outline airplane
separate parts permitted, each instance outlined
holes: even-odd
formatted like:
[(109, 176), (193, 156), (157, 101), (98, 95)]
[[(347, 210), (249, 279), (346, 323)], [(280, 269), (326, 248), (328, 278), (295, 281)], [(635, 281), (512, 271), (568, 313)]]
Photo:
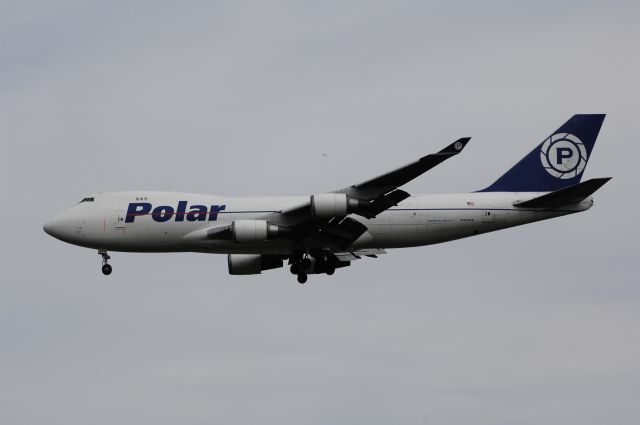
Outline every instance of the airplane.
[(269, 197), (228, 197), (187, 193), (151, 191), (130, 191), (98, 193), (83, 198), (78, 204), (56, 216), (44, 226), (44, 232), (64, 242), (97, 250), (102, 259), (102, 274), (112, 274), (109, 251), (138, 252), (193, 252), (227, 254), (228, 272), (232, 275), (259, 274), (263, 271), (283, 267), (286, 262), (300, 284), (306, 283), (309, 274), (331, 274), (363, 257), (376, 258), (388, 249), (436, 244), (589, 210), (593, 204), (592, 194), (611, 179), (595, 178), (580, 182), (605, 117), (604, 114), (576, 114), (488, 187), (471, 193), (411, 195), (400, 187), (462, 151), (471, 138), (461, 138), (435, 153), (375, 178), (334, 191), (306, 196)]

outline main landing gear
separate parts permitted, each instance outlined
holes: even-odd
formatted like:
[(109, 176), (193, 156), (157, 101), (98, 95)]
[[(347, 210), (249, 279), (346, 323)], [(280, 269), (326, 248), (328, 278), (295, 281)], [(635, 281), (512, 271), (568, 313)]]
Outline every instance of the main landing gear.
[(309, 258), (306, 258), (303, 250), (299, 249), (295, 249), (290, 259), (290, 265), (291, 263), (290, 272), (293, 274), (297, 275), (297, 280), (301, 285), (307, 282), (308, 277), (304, 270), (308, 269), (311, 265), (311, 262)]
[(310, 254), (306, 254), (303, 250), (298, 249), (294, 251), (290, 258), (291, 267), (290, 268), (291, 273), (297, 275), (297, 281), (301, 284), (307, 283), (308, 278), (308, 274), (326, 273), (328, 275), (332, 275), (335, 271), (336, 265), (331, 260), (327, 253), (318, 252), (314, 252)]
[(106, 250), (99, 250), (98, 252), (102, 257), (102, 273), (105, 275), (110, 275), (112, 272), (112, 267), (109, 263), (108, 265), (108, 261), (111, 257), (108, 254)]

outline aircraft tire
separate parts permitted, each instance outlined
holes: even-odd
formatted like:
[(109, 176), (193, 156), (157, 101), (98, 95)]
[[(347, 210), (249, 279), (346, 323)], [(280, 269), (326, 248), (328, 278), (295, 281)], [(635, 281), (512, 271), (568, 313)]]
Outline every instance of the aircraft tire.
[(104, 264), (102, 267), (102, 273), (105, 275), (110, 275), (112, 272), (112, 266), (108, 264)]
[(300, 284), (302, 284), (306, 283), (308, 278), (307, 274), (303, 273), (301, 273), (297, 275), (297, 279)]

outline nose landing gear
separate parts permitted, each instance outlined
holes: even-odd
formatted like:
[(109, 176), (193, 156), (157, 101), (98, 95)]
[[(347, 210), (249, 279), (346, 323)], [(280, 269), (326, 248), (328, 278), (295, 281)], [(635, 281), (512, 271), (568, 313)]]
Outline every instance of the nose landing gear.
[(108, 254), (106, 250), (99, 250), (98, 252), (102, 257), (102, 273), (105, 275), (110, 275), (112, 272), (112, 267), (109, 263), (108, 265), (108, 261), (111, 257)]

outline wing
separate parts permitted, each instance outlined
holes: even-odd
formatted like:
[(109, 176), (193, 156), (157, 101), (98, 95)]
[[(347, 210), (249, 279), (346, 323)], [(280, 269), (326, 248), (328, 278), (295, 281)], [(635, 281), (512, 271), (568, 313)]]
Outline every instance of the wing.
[(395, 190), (414, 179), (446, 160), (460, 153), (471, 138), (462, 138), (447, 146), (439, 152), (425, 156), (416, 161), (392, 171), (377, 177), (355, 185), (337, 191), (361, 199), (367, 199), (373, 202), (380, 197)]
[(318, 244), (335, 250), (344, 250), (366, 231), (367, 227), (359, 221), (347, 216), (352, 213), (367, 218), (372, 218), (391, 207), (395, 206), (411, 195), (398, 187), (407, 183), (446, 160), (460, 153), (469, 142), (470, 138), (461, 138), (436, 153), (424, 156), (416, 161), (372, 179), (330, 193), (347, 195), (350, 205), (354, 206), (353, 210), (346, 213), (320, 217), (313, 213), (312, 198), (302, 203), (265, 216), (264, 219), (272, 223), (282, 225), (291, 229), (291, 236), (297, 244), (305, 247)]
[[(469, 142), (470, 138), (461, 138), (436, 153), (425, 156), (416, 161), (372, 179), (332, 192), (345, 194), (351, 198), (357, 200), (359, 204), (358, 210), (353, 212), (366, 218), (372, 218), (388, 208), (398, 205), (403, 200), (408, 198), (410, 194), (398, 188), (407, 183), (446, 160), (460, 153)], [(283, 219), (299, 217), (307, 217), (311, 215), (311, 200), (283, 210), (277, 213)]]

